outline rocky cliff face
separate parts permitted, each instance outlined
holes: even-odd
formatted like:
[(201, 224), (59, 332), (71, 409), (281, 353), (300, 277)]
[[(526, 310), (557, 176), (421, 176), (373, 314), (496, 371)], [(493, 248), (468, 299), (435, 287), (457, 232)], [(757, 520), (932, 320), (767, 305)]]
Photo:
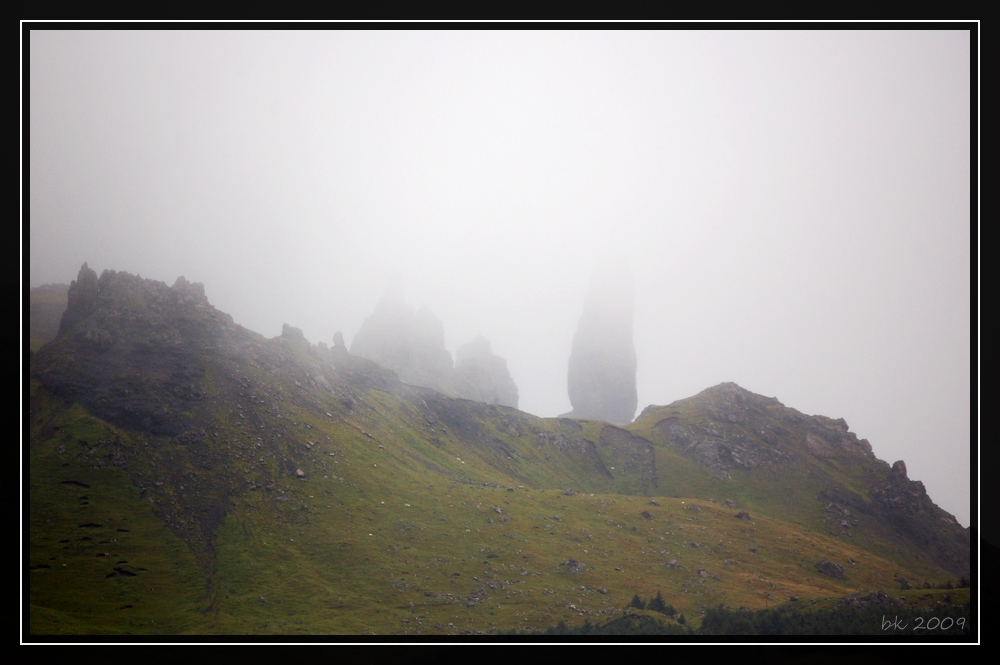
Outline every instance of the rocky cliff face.
[(351, 354), (367, 359), (395, 372), (403, 383), (430, 388), (446, 395), (517, 408), (518, 391), (507, 369), (505, 360), (493, 354), (489, 342), (481, 336), (458, 349), (458, 366), (453, 365), (451, 354), (445, 349), (443, 323), (426, 307), (415, 310), (406, 304), (398, 287), (389, 291), (379, 302), (374, 313), (366, 319), (352, 341)]
[(192, 411), (206, 395), (204, 357), (208, 354), (238, 356), (253, 335), (232, 322), (232, 317), (217, 311), (206, 299), (202, 285), (179, 278), (172, 288), (161, 282), (107, 270), (99, 277), (85, 263), (69, 288), (67, 306), (56, 338), (38, 352), (35, 365), (43, 384), (65, 399), (80, 402), (96, 415), (121, 426), (173, 437), (186, 430), (193, 418)]
[(518, 390), (509, 373), (504, 359), (493, 354), (489, 343), (484, 337), (480, 336), (458, 349), (454, 386), (457, 394), (464, 398), (516, 408), (518, 404)]
[(576, 418), (597, 419), (619, 424), (629, 423), (633, 419), (637, 405), (636, 375), (637, 363), (633, 339), (634, 294), (628, 273), (616, 272), (596, 276), (592, 282), (587, 295), (582, 316), (573, 340), (568, 372), (568, 391), (573, 410), (565, 415)]

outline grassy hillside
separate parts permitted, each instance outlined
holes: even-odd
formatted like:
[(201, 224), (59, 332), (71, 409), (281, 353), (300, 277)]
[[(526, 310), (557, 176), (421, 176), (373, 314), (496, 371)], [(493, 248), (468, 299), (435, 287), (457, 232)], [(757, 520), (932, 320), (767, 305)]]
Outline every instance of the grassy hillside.
[(509, 408), (450, 398), (406, 385), (374, 364), (307, 342), (293, 329), (271, 341), (245, 330), (211, 307), (191, 284), (165, 285), (124, 275), (89, 276), (80, 271), (85, 295), (71, 298), (67, 330), (32, 358), (28, 449), (28, 628), (31, 634), (477, 634), (619, 618), (635, 593), (651, 598), (658, 590), (696, 629), (708, 607), (765, 608), (788, 602), (814, 608), (872, 588), (899, 594), (903, 585), (937, 584), (957, 577), (907, 545), (859, 524), (837, 531), (816, 493), (837, 487), (857, 494), (869, 487), (847, 457), (809, 461), (791, 423), (776, 445), (789, 455), (751, 469), (706, 464), (700, 448), (683, 445), (704, 426), (721, 430), (732, 412), (708, 413), (721, 402), (707, 398), (651, 409), (626, 429), (594, 421), (538, 418)]
[[(508, 439), (508, 473), (493, 466), (497, 450), (464, 443), (436, 421), (433, 426), (403, 398), (373, 389), (346, 414), (330, 417), (325, 411), (286, 410), (301, 434), (289, 443), (302, 449), (290, 475), (258, 476), (248, 458), (248, 476), (258, 487), (235, 495), (207, 545), (185, 533), (198, 517), (176, 497), (192, 490), (166, 445), (148, 459), (115, 466), (116, 449), (131, 457), (158, 446), (150, 437), (126, 433), (65, 404), (40, 387), (33, 395), (30, 504), (30, 626), (32, 633), (450, 633), (546, 627), (562, 619), (570, 623), (616, 617), (635, 593), (650, 597), (658, 591), (695, 625), (704, 609), (720, 605), (762, 608), (797, 597), (801, 604), (870, 589), (895, 589), (901, 576), (916, 584), (948, 578), (944, 571), (895, 564), (841, 539), (812, 532), (794, 523), (753, 514), (749, 521), (736, 518), (737, 510), (699, 499), (582, 491), (566, 494), (567, 483), (525, 485), (516, 465), (530, 466), (538, 444)], [(135, 481), (144, 465), (164, 469), (161, 478), (173, 478), (170, 493), (142, 492)], [(818, 573), (815, 563), (822, 559), (841, 562), (847, 572), (841, 581)], [(345, 408), (337, 399), (315, 396), (321, 409)], [(538, 430), (558, 433), (561, 422), (535, 420)], [(156, 507), (172, 501), (170, 512), (156, 514)], [(239, 438), (231, 427), (219, 437)]]

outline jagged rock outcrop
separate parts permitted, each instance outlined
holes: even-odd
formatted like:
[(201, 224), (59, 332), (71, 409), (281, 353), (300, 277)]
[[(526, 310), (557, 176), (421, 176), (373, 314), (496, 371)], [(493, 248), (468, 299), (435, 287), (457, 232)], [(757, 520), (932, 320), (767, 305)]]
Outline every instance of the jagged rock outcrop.
[(405, 303), (399, 284), (392, 286), (379, 302), (374, 313), (365, 320), (352, 342), (350, 353), (372, 361), (395, 372), (403, 383), (430, 388), (446, 395), (517, 408), (518, 391), (507, 369), (505, 360), (493, 354), (488, 341), (481, 336), (458, 349), (458, 367), (453, 364), (451, 354), (445, 349), (443, 323), (425, 306), (415, 310)]
[(634, 295), (628, 272), (618, 271), (597, 275), (592, 281), (586, 299), (583, 312), (573, 339), (568, 371), (568, 392), (573, 411), (563, 415), (570, 417), (605, 420), (617, 424), (626, 424), (632, 421), (637, 405), (636, 373), (637, 363), (633, 338)]
[(452, 385), (453, 364), (451, 354), (445, 349), (443, 325), (425, 306), (416, 311), (403, 300), (401, 290), (397, 287), (389, 290), (379, 302), (373, 314), (366, 319), (352, 341), (351, 354), (367, 359), (395, 372), (403, 383), (431, 388), (445, 394), (455, 394)]
[(306, 339), (303, 332), (300, 328), (294, 327), (286, 323), (282, 327), (282, 332), (280, 339), (288, 344), (293, 348), (303, 351), (307, 351), (311, 345)]
[[(733, 383), (723, 383), (701, 392), (690, 400), (706, 418), (698, 423), (685, 423), (673, 415), (656, 422), (655, 429), (672, 443), (681, 447), (701, 465), (708, 468), (720, 479), (728, 479), (735, 470), (771, 469), (794, 463), (797, 451), (803, 451), (814, 457), (837, 459), (846, 457), (870, 462), (875, 460), (870, 444), (849, 431), (847, 421), (820, 416), (807, 416), (784, 406), (776, 399), (754, 394)], [(640, 417), (653, 412), (664, 407), (648, 407)], [(797, 445), (786, 447), (778, 444), (793, 439)]]
[(37, 353), (34, 364), (44, 385), (63, 398), (80, 402), (98, 416), (122, 426), (166, 436), (177, 436), (190, 427), (192, 405), (205, 397), (204, 356), (209, 353), (238, 354), (247, 332), (208, 303), (202, 285), (179, 278), (173, 286), (125, 273), (105, 270), (100, 277), (85, 262), (67, 294), (67, 306), (56, 338)]
[(869, 442), (850, 431), (846, 420), (816, 415), (811, 417), (784, 405), (775, 398), (755, 394), (733, 383), (723, 383), (667, 406), (648, 406), (636, 421), (649, 427), (654, 436), (711, 472), (718, 480), (729, 481), (739, 478), (752, 482), (757, 478), (772, 479), (807, 474), (816, 487), (816, 493), (803, 499), (819, 502), (823, 521), (833, 533), (849, 537), (856, 531), (875, 531), (910, 551), (918, 551), (943, 568), (959, 576), (967, 574), (970, 563), (970, 537), (953, 516), (933, 503), (921, 482), (908, 479), (905, 462), (899, 460), (891, 466), (876, 457)]
[(80, 450), (76, 457), (95, 467), (107, 465), (123, 468), (174, 534), (184, 539), (198, 559), (211, 568), (213, 530), (232, 505), (233, 495), (262, 488), (276, 489), (278, 480), (292, 476), (306, 461), (299, 435), (310, 428), (285, 416), (288, 404), (308, 404), (311, 391), (336, 395), (339, 399), (326, 404), (320, 417), (334, 419), (334, 411), (350, 410), (356, 395), (372, 388), (399, 393), (409, 391), (388, 371), (371, 362), (311, 345), (299, 329), (285, 324), (281, 336), (270, 340), (241, 326), (209, 304), (201, 284), (192, 284), (182, 277), (173, 285), (107, 269), (99, 277), (85, 263), (68, 291), (67, 305), (57, 337), (40, 349), (31, 360), (31, 372), (47, 392), (84, 407), (88, 413), (130, 433), (128, 440), (112, 436), (95, 441), (65, 439), (59, 453)]
[(457, 362), (455, 370), (454, 389), (459, 396), (469, 399), (516, 408), (518, 404), (518, 390), (511, 377), (504, 359), (493, 354), (489, 343), (483, 336), (478, 336), (472, 341), (460, 347), (456, 352)]
[(342, 332), (336, 331), (333, 338), (334, 344), (332, 351), (335, 357), (342, 358), (349, 354), (344, 339)]

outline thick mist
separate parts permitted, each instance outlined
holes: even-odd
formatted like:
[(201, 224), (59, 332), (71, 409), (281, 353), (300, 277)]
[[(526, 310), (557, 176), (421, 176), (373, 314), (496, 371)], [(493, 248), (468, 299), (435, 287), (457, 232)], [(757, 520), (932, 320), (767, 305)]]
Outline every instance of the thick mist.
[(83, 262), (173, 283), (179, 275), (203, 284), (210, 302), (242, 324), (271, 338), (287, 323), (329, 346), (338, 330), (349, 348), (397, 273), (400, 301), (440, 322), (448, 354), (482, 335), (516, 382), (519, 409), (547, 417), (567, 412), (569, 359), (592, 277), (604, 265), (626, 265), (633, 284), (637, 409), (680, 399), (727, 380), (804, 412), (843, 418), (885, 461), (905, 460), (911, 478), (922, 480), (935, 502), (970, 523), (970, 41), (968, 31), (891, 31), (355, 32), (159, 31), (32, 31), (30, 35), (27, 262), (29, 284), (70, 283)]

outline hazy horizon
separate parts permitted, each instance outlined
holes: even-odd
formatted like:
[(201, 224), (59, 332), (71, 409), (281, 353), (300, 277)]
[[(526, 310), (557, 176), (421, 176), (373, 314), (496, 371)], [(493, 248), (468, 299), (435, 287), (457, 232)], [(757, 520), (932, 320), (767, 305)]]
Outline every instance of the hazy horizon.
[(548, 417), (569, 411), (567, 364), (591, 275), (609, 265), (628, 265), (635, 288), (634, 338), (638, 363), (638, 410), (688, 397), (726, 380), (806, 413), (843, 418), (882, 460), (905, 459), (910, 477), (924, 482), (933, 501), (970, 524), (971, 366), (970, 40), (968, 31), (625, 31), (621, 32), (195, 31), (31, 31), (29, 174), (28, 286), (71, 282), (82, 263), (173, 283), (179, 275), (204, 284), (208, 301), (249, 329), (274, 338), (286, 322), (326, 345), (341, 330), (348, 346), (397, 273), (409, 306), (426, 305), (443, 323), (449, 353), (482, 334), (506, 363), (518, 389), (520, 410)]

